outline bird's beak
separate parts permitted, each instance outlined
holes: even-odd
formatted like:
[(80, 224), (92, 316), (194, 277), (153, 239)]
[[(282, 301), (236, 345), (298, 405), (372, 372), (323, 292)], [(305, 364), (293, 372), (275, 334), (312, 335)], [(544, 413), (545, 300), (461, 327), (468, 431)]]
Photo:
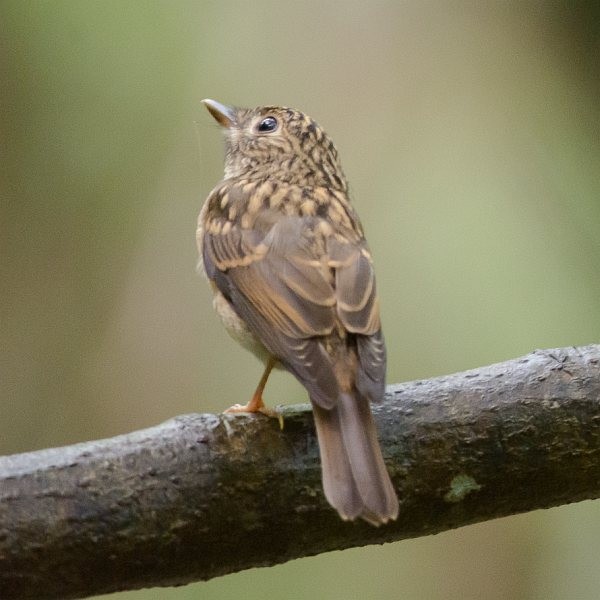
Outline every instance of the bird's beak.
[(231, 128), (236, 122), (236, 112), (234, 108), (220, 103), (211, 99), (203, 99), (203, 103), (211, 114), (220, 125), (227, 128)]

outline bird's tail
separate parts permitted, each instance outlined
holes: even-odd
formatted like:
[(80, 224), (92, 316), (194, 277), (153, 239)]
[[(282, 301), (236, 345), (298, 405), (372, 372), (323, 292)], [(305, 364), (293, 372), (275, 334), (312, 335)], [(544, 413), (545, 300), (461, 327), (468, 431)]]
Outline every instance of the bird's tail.
[(398, 500), (383, 459), (377, 437), (377, 433), (368, 401), (355, 390), (354, 395), (342, 393), (333, 409), (324, 409), (313, 402), (313, 409), (321, 457), (323, 486), (326, 498), (344, 520), (353, 520), (359, 517), (374, 525), (378, 526), (398, 517)]

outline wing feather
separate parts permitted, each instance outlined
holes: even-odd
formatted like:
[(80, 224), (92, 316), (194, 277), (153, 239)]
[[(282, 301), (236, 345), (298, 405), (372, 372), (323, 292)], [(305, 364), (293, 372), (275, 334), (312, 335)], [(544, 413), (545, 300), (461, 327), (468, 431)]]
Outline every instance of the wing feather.
[(315, 401), (325, 408), (330, 408), (337, 400), (339, 391), (332, 364), (318, 338), (331, 333), (335, 322), (335, 294), (327, 267), (315, 259), (311, 237), (314, 232), (314, 220), (297, 217), (284, 217), (275, 222), (265, 236), (254, 230), (244, 230), (236, 226), (229, 227), (226, 232), (208, 229), (204, 235), (203, 250), (206, 271), (239, 315), (270, 352), (301, 380)]
[(206, 272), (243, 320), (269, 351), (305, 385), (313, 401), (325, 409), (336, 405), (340, 391), (331, 358), (323, 346), (324, 339), (332, 333), (337, 323), (356, 336), (356, 346), (359, 362), (356, 385), (367, 398), (376, 399), (382, 397), (385, 375), (385, 348), (382, 337), (373, 267), (363, 241), (344, 242), (323, 233), (322, 220), (316, 217), (279, 216), (266, 215), (267, 227), (257, 223), (254, 229), (244, 229), (235, 224), (207, 226), (203, 240), (203, 257)]

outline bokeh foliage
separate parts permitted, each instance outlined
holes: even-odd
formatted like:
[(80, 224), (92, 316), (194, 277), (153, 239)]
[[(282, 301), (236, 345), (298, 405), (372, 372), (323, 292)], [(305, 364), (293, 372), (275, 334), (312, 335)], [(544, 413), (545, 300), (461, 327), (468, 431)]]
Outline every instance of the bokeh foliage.
[[(259, 375), (259, 364), (227, 338), (211, 309), (208, 288), (195, 274), (194, 220), (204, 197), (221, 175), (221, 135), (198, 103), (203, 96), (242, 105), (281, 103), (301, 108), (316, 118), (336, 140), (375, 257), (390, 357), (390, 382), (460, 370), (524, 354), (534, 348), (597, 342), (600, 338), (600, 72), (598, 3), (512, 2), (255, 2), (2, 0), (0, 4), (1, 302), (0, 453), (9, 453), (107, 436), (150, 425), (182, 412), (214, 411), (247, 398)], [(132, 600), (163, 598), (324, 598), (531, 599), (596, 598), (600, 582), (600, 507), (590, 502), (388, 546), (333, 554), (174, 590), (142, 591), (121, 595)], [(272, 403), (304, 400), (303, 390), (288, 376), (277, 373), (267, 391)]]

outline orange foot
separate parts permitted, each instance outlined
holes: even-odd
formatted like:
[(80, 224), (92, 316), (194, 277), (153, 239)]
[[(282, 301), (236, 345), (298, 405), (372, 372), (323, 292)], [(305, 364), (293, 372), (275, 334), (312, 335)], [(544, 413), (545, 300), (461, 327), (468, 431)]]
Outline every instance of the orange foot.
[(262, 397), (262, 393), (266, 384), (269, 375), (276, 361), (272, 358), (267, 364), (258, 386), (251, 399), (246, 405), (236, 404), (225, 410), (224, 412), (228, 414), (243, 413), (254, 413), (259, 412), (269, 417), (276, 418), (278, 419), (281, 429), (283, 429), (283, 417), (277, 410), (268, 408), (264, 403)]
[(267, 409), (262, 398), (262, 391), (264, 387), (259, 384), (257, 389), (248, 403), (244, 405), (236, 404), (224, 411), (226, 413), (250, 413), (263, 412)]
[(276, 410), (270, 409), (261, 401), (259, 405), (253, 400), (252, 400), (245, 405), (237, 404), (230, 407), (223, 412), (227, 414), (238, 413), (255, 413), (259, 412), (272, 417), (277, 415)]
[(223, 412), (227, 414), (250, 413), (255, 413), (259, 412), (271, 418), (276, 418), (278, 421), (282, 431), (284, 427), (283, 415), (275, 409), (268, 408), (264, 403), (261, 397), (257, 402), (254, 397), (246, 405), (236, 404), (230, 407)]

